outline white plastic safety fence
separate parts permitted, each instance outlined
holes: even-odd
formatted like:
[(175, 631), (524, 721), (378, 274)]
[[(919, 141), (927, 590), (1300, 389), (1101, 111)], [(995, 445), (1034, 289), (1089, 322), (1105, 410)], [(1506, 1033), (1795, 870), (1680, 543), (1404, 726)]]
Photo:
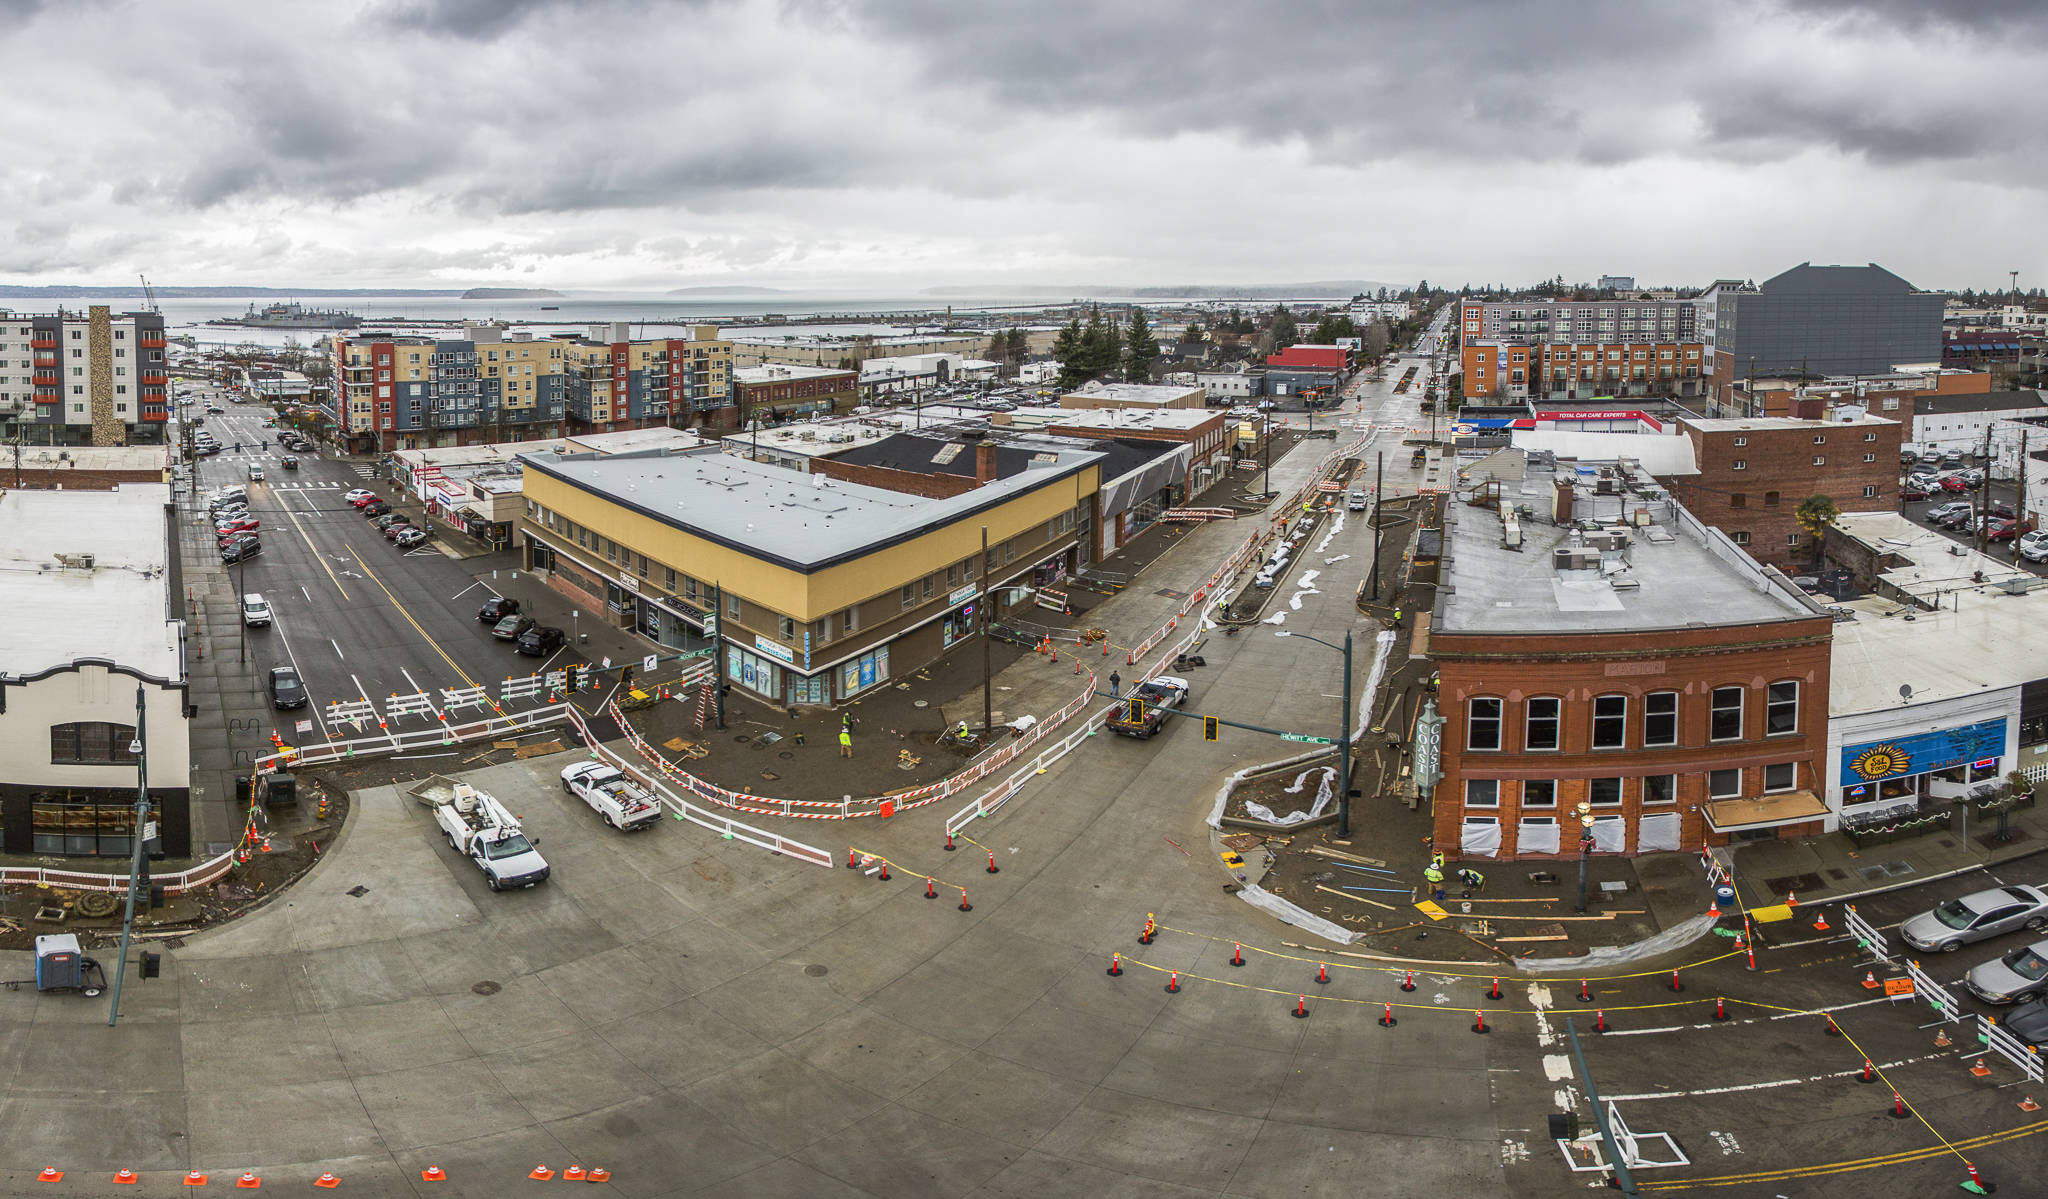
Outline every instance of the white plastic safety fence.
[[(1608, 1123), (1624, 1165), (1631, 1169), (1683, 1167), (1690, 1164), (1690, 1160), (1668, 1132), (1637, 1133), (1628, 1127), (1615, 1102), (1609, 1101), (1607, 1107)], [(1645, 1142), (1659, 1142), (1668, 1150), (1668, 1156), (1648, 1157), (1642, 1152)]]
[(1843, 920), (1846, 932), (1870, 957), (1869, 962), (1859, 962), (1858, 965), (1890, 964), (1892, 958), (1887, 939), (1882, 931), (1871, 925), (1861, 917), (1855, 905), (1844, 905)]
[(1905, 963), (1905, 968), (1914, 985), (1916, 996), (1928, 1003), (1938, 1019), (1924, 1027), (1953, 1022), (1958, 1019), (1960, 1010), (1948, 990), (1936, 982), (1921, 969), (1918, 962), (1909, 959)]
[[(35, 867), (0, 867), (0, 884), (19, 884), (62, 888), (75, 890), (119, 893), (128, 890), (127, 875), (111, 875)], [(226, 875), (235, 863), (235, 852), (230, 851), (184, 871), (170, 874), (151, 874), (151, 883), (165, 887), (167, 894), (178, 895), (209, 884)]]
[(580, 712), (571, 705), (563, 705), (568, 721), (595, 757), (618, 769), (657, 798), (675, 816), (715, 832), (726, 839), (739, 840), (827, 869), (835, 868), (836, 858), (827, 851), (733, 819), (728, 816), (702, 808), (673, 793), (659, 780), (618, 754), (602, 746), (592, 735)]
[(492, 705), (482, 685), (466, 688), (440, 688), (443, 709), (451, 712), (471, 708), (482, 708)]
[[(946, 821), (945, 830), (950, 835), (958, 833), (974, 820), (986, 817), (1002, 807), (1042, 770), (1076, 748), (1099, 730), (1113, 711), (1113, 705), (1104, 707), (1093, 714), (1071, 733), (1043, 749), (1027, 763), (1000, 783), (957, 812)], [(1200, 631), (1192, 631), (1162, 654), (1161, 659), (1146, 670), (1138, 681), (1142, 682), (1163, 671), (1167, 663), (1191, 647), (1200, 636)]]
[(434, 715), (435, 711), (431, 698), (422, 691), (403, 695), (393, 694), (385, 702), (385, 711), (387, 718), (394, 720), (407, 715)]
[(566, 669), (556, 669), (545, 672), (542, 677), (545, 693), (550, 696), (561, 695), (566, 687), (567, 675)]
[(2013, 1063), (2027, 1079), (2037, 1084), (2044, 1082), (2044, 1066), (2039, 1052), (2031, 1045), (2019, 1040), (1994, 1021), (1982, 1015), (1977, 1015), (1978, 1039), (1988, 1050)]
[(332, 724), (348, 724), (360, 731), (369, 724), (377, 722), (378, 718), (375, 707), (365, 700), (331, 702), (327, 708), (327, 723)]
[(527, 733), (563, 721), (565, 705), (556, 705), (473, 722), (437, 724), (429, 728), (379, 734), (372, 737), (314, 743), (259, 758), (254, 764), (257, 771), (272, 771), (289, 766), (317, 765), (364, 755), (382, 755), (488, 737), (501, 738)]
[(503, 680), (500, 690), (500, 700), (508, 704), (514, 700), (537, 697), (541, 692), (543, 681), (538, 674), (519, 677), (511, 677)]

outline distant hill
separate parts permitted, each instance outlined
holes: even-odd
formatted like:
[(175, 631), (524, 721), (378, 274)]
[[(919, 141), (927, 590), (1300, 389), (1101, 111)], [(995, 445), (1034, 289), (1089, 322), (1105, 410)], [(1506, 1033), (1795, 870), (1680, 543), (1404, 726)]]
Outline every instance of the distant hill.
[(478, 287), (462, 292), (460, 298), (466, 300), (512, 300), (535, 299), (556, 299), (563, 298), (563, 293), (547, 289), (491, 287)]
[[(289, 288), (246, 286), (153, 286), (151, 290), (159, 298), (272, 297), (297, 298), (328, 297), (455, 297), (463, 293), (458, 289), (324, 288)], [(86, 297), (143, 299), (143, 288), (134, 284), (120, 285), (0, 285), (0, 298), (69, 298)]]
[(671, 296), (760, 296), (793, 294), (783, 289), (754, 286), (700, 286), (671, 289), (664, 294)]
[(1296, 283), (1247, 285), (1117, 286), (953, 286), (925, 289), (922, 294), (941, 296), (969, 296), (979, 298), (994, 296), (1069, 299), (1095, 299), (1106, 298), (1219, 300), (1343, 299), (1362, 293), (1371, 293), (1383, 286), (1393, 290), (1399, 286), (1366, 280), (1338, 280)]

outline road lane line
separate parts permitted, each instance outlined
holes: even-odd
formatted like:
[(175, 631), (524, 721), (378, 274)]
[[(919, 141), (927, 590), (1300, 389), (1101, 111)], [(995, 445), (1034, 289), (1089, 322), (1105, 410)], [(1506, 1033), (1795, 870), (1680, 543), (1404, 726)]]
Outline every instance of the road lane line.
[(321, 566), (345, 601), (353, 601), (350, 596), (326, 561), (326, 557), (318, 548), (298, 520), (298, 515), (285, 508), (285, 515), (294, 525), (316, 560)]
[(355, 556), (356, 564), (366, 577), (382, 590), (392, 605), (427, 643), (469, 687), (480, 686), (420, 624), (373, 571), (367, 565), (360, 555), (344, 540), (344, 545)]

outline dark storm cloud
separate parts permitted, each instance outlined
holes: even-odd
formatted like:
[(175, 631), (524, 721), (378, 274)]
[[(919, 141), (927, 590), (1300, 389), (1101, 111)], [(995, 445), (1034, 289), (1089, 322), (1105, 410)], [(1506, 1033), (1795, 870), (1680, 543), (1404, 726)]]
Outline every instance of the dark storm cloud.
[(513, 33), (532, 17), (547, 12), (598, 7), (587, 0), (393, 0), (372, 10), (370, 15), (374, 21), (396, 30), (485, 41), (495, 40)]
[(1955, 29), (1972, 32), (2007, 31), (2022, 27), (2048, 25), (2048, 11), (2039, 0), (1780, 0), (1783, 9), (1789, 13), (1855, 22), (1859, 21), (1920, 31)]

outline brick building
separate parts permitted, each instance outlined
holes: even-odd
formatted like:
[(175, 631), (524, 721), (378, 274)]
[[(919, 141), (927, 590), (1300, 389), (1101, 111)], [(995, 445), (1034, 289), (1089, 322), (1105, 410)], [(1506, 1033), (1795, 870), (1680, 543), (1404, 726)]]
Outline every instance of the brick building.
[(847, 413), (858, 404), (859, 376), (856, 371), (797, 365), (771, 364), (734, 369), (729, 404), (708, 413), (705, 423), (711, 428), (746, 428), (756, 416), (770, 424), (812, 415), (831, 415)]
[(1831, 418), (1680, 419), (1682, 434), (1692, 442), (1696, 474), (1673, 474), (1665, 480), (1675, 497), (1697, 518), (1721, 531), (1758, 561), (1790, 572), (1813, 559), (1817, 547), (1795, 518), (1798, 506), (1811, 495), (1827, 495), (1842, 512), (1897, 509), (1899, 476), (1897, 456), (1905, 428), (1899, 421), (1867, 415), (1859, 408), (1841, 408)]
[(1624, 854), (1696, 848), (1727, 839), (1818, 832), (1827, 810), (1818, 793), (1825, 787), (1832, 621), (1776, 574), (1760, 567), (1637, 475), (1612, 492), (1578, 483), (1546, 466), (1521, 473), (1498, 469), (1447, 504), (1439, 596), (1415, 646), (1440, 670), (1443, 764), (1433, 806), (1437, 848), (1458, 857), (1542, 858), (1577, 855), (1583, 818), (1597, 853)]
[(1696, 396), (1702, 389), (1704, 347), (1700, 338), (1697, 306), (1686, 300), (1648, 300), (1560, 301), (1537, 299), (1492, 302), (1471, 300), (1460, 303), (1461, 365), (1466, 396), (1522, 399), (1546, 397), (1565, 401), (1585, 401), (1595, 397), (1655, 395)]

